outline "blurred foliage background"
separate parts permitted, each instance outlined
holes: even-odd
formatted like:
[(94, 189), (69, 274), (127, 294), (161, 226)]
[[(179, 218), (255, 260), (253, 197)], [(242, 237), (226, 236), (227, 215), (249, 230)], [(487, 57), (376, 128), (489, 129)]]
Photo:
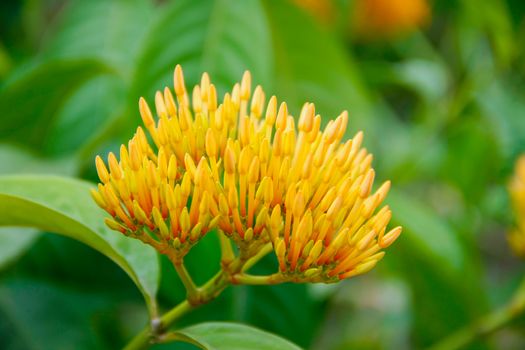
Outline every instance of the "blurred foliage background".
[[(365, 131), (365, 144), (375, 155), (374, 165), (381, 180), (391, 179), (394, 187), (389, 197), (395, 221), (406, 229), (379, 267), (367, 275), (334, 285), (288, 285), (229, 288), (217, 301), (188, 315), (183, 324), (220, 319), (245, 322), (280, 335), (308, 349), (416, 349), (428, 347), (452, 332), (508, 301), (525, 272), (523, 263), (511, 254), (504, 234), (513, 221), (506, 188), (516, 157), (525, 150), (525, 2), (518, 0), (395, 0), (295, 0), (200, 1), (182, 0), (20, 0), (0, 2), (0, 174), (29, 173), (69, 175), (95, 181), (94, 156), (116, 150), (141, 122), (137, 111), (139, 95), (153, 101), (154, 91), (170, 85), (175, 64), (182, 64), (189, 87), (196, 83), (202, 71), (208, 71), (222, 94), (240, 79), (245, 68), (252, 71), (254, 83), (289, 103), (294, 116), (305, 101), (312, 101), (326, 121), (347, 108), (350, 114), (348, 138), (361, 129)], [(0, 232), (0, 349), (111, 349), (120, 347), (144, 325), (148, 317), (140, 293), (123, 272), (105, 256), (69, 238), (21, 228), (2, 228)], [(190, 270), (203, 282), (217, 270), (219, 253), (215, 235), (209, 235), (188, 257)], [(525, 345), (525, 317), (471, 346), (475, 349), (523, 349)], [(183, 288), (167, 260), (161, 259), (162, 273), (159, 301), (164, 310), (184, 298)], [(272, 267), (271, 257), (259, 267), (260, 273)], [(183, 349), (182, 345), (172, 344), (156, 348)]]

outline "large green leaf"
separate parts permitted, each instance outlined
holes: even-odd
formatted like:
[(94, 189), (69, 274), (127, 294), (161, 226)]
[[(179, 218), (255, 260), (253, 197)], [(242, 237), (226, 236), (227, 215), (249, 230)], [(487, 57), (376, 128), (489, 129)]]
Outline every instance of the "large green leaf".
[(325, 30), (309, 16), (295, 6), (285, 1), (265, 1), (267, 15), (271, 26), (276, 65), (275, 70), (276, 90), (295, 110), (307, 101), (314, 102), (324, 117), (334, 118), (344, 109), (348, 109), (352, 118), (362, 122), (370, 106), (364, 87), (350, 57), (344, 53), (342, 46)]
[(52, 61), (40, 65), (5, 84), (0, 90), (0, 109), (2, 113), (0, 117), (0, 138), (12, 140), (37, 147), (43, 143), (47, 136), (47, 132), (53, 124), (54, 119), (65, 100), (84, 82), (93, 77), (109, 72), (109, 68), (101, 62), (93, 60), (77, 60), (75, 61)]
[(64, 102), (63, 106), (58, 112), (55, 122), (49, 130), (44, 147), (46, 154), (56, 156), (80, 151), (78, 159), (81, 162), (89, 161), (92, 167), (93, 153), (86, 156), (82, 153), (89, 144), (106, 132), (107, 128), (115, 124), (119, 117), (122, 117), (125, 107), (127, 88), (119, 77), (105, 75), (93, 78), (81, 86)]
[(152, 97), (155, 90), (159, 90), (166, 86), (172, 86), (173, 70), (176, 64), (181, 64), (185, 72), (187, 85), (191, 86), (199, 80), (202, 71), (208, 71), (219, 92), (231, 89), (233, 82), (240, 79), (245, 68), (251, 70), (255, 82), (267, 86), (271, 73), (272, 60), (268, 59), (272, 51), (269, 32), (263, 9), (259, 0), (241, 1), (227, 0), (199, 1), (184, 0), (171, 3), (160, 11), (161, 15), (146, 37), (144, 47), (139, 57), (133, 81), (132, 100), (136, 100), (140, 94), (145, 94), (148, 98)]
[(105, 213), (94, 204), (89, 194), (89, 190), (93, 185), (82, 181), (66, 178), (47, 176), (12, 176), (0, 178), (0, 225), (7, 226), (19, 226), (36, 227), (46, 231), (59, 233), (81, 241), (106, 255), (124, 269), (136, 284), (143, 294), (151, 312), (156, 313), (156, 305), (155, 296), (157, 291), (159, 275), (159, 269), (157, 255), (152, 248), (132, 239), (126, 237), (105, 227), (104, 222)]
[(357, 67), (339, 42), (309, 16), (292, 5), (285, 1), (265, 1), (266, 12), (271, 26), (275, 57), (275, 89), (279, 96), (287, 101), (295, 112), (306, 101), (315, 103), (317, 108), (324, 117), (333, 118), (345, 109), (349, 110), (351, 120), (349, 124), (355, 127), (362, 128), (368, 123), (366, 118), (374, 118), (374, 115), (367, 115), (370, 111), (370, 100), (358, 73)]
[(429, 207), (418, 199), (393, 189), (389, 194), (388, 201), (392, 208), (394, 222), (403, 226), (404, 231), (391, 254), (412, 289), (415, 319), (414, 332), (415, 341), (420, 346), (427, 346), (436, 341), (442, 336), (470, 322), (482, 313), (487, 303), (483, 290), (475, 257), (468, 254), (463, 246), (460, 234), (441, 218)]
[[(45, 159), (37, 156), (30, 152), (8, 144), (0, 144), (0, 175), (4, 175), (20, 173), (54, 174), (58, 175), (71, 174), (76, 170), (76, 163), (70, 159)], [(32, 228), (8, 227), (2, 227), (0, 230), (0, 268), (11, 263), (31, 247), (39, 235), (39, 231)]]
[(41, 157), (27, 150), (19, 148), (9, 144), (0, 144), (0, 175), (27, 173), (49, 174), (60, 175), (73, 175), (78, 167), (74, 159), (68, 158), (51, 159)]
[(135, 62), (136, 54), (141, 45), (141, 41), (147, 30), (154, 12), (154, 5), (152, 0), (116, 0), (112, 1), (100, 0), (83, 1), (73, 0), (66, 3), (65, 7), (57, 17), (56, 29), (44, 49), (44, 55), (46, 59), (53, 58), (69, 59), (86, 58), (96, 58), (109, 64), (123, 75), (128, 76)]
[(288, 341), (274, 335), (252, 327), (240, 324), (223, 322), (208, 322), (185, 328), (176, 332), (175, 335), (178, 339), (191, 343), (207, 350), (244, 350), (248, 349), (267, 350), (281, 349), (284, 350), (290, 349), (297, 350), (301, 348)]

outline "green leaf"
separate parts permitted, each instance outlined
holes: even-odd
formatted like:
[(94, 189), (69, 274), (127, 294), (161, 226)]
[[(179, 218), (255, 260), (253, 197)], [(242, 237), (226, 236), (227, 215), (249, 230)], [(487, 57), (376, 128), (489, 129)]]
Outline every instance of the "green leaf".
[(418, 248), (422, 252), (431, 256), (434, 261), (448, 270), (459, 270), (463, 268), (465, 263), (465, 259), (462, 248), (457, 235), (451, 228), (434, 214), (423, 203), (419, 203), (417, 199), (408, 196), (396, 190), (392, 190), (389, 194), (387, 201), (391, 205), (394, 217), (404, 228), (403, 239), (410, 239)]
[(0, 175), (27, 173), (49, 174), (60, 175), (72, 175), (76, 171), (77, 165), (73, 159), (68, 158), (52, 159), (48, 159), (40, 157), (27, 150), (22, 149), (8, 144), (0, 144)]
[(278, 337), (274, 335), (252, 327), (240, 324), (223, 322), (208, 322), (189, 327), (175, 332), (176, 339), (188, 342), (207, 350), (243, 350), (248, 349), (269, 350), (280, 349), (284, 350), (291, 349), (297, 350), (301, 348), (286, 340)]
[(476, 91), (475, 98), (484, 116), (490, 124), (484, 127), (492, 132), (497, 138), (499, 148), (507, 159), (513, 162), (515, 155), (525, 150), (525, 119), (523, 116), (523, 111), (525, 107), (525, 100), (523, 90), (523, 86), (519, 80), (514, 82), (510, 79), (498, 78), (500, 79), (492, 79), (490, 83)]
[(149, 98), (153, 96), (154, 92), (166, 86), (172, 86), (173, 70), (176, 64), (180, 64), (184, 69), (187, 87), (199, 81), (201, 72), (207, 71), (221, 96), (226, 89), (231, 90), (233, 83), (240, 79), (244, 70), (249, 69), (253, 76), (253, 81), (266, 86), (271, 75), (272, 61), (267, 59), (272, 51), (269, 31), (260, 0), (243, 1), (227, 0), (201, 1), (182, 0), (174, 2), (161, 9), (160, 16), (146, 38), (144, 48), (139, 56), (133, 81), (133, 100), (142, 94)]
[(40, 232), (37, 230), (29, 228), (9, 227), (0, 227), (0, 269), (12, 262), (29, 248), (38, 237)]
[(409, 283), (412, 290), (413, 307), (415, 320), (413, 329), (415, 341), (418, 347), (425, 347), (439, 340), (443, 334), (447, 334), (474, 320), (484, 312), (487, 302), (478, 269), (476, 256), (468, 254), (462, 244), (460, 233), (452, 228), (449, 224), (432, 211), (427, 205), (416, 198), (395, 190), (391, 190), (388, 197), (388, 202), (391, 206), (395, 223), (403, 226), (403, 233), (389, 255), (399, 267), (392, 269), (403, 273), (403, 278)]
[(141, 45), (141, 41), (148, 28), (146, 24), (150, 22), (154, 12), (154, 3), (149, 0), (117, 0), (113, 1), (97, 0), (89, 1), (71, 1), (67, 2), (64, 9), (58, 16), (58, 27), (45, 47), (45, 59), (54, 58), (96, 58), (109, 64), (124, 75), (128, 77), (135, 61), (134, 59)]
[[(90, 80), (78, 88), (64, 103), (62, 108), (58, 111), (55, 121), (49, 131), (44, 147), (46, 154), (53, 155), (69, 154), (85, 147), (104, 132), (108, 126), (114, 125), (116, 120), (124, 114), (127, 88), (118, 76), (103, 75)], [(88, 157), (79, 156), (79, 161), (91, 161), (94, 156), (90, 153)]]
[(0, 118), (0, 138), (7, 139), (38, 147), (42, 145), (47, 136), (47, 132), (53, 124), (57, 113), (66, 99), (84, 82), (93, 77), (110, 71), (106, 65), (98, 61), (92, 60), (78, 60), (76, 61), (52, 61), (38, 66), (12, 80), (0, 89), (0, 110), (2, 114)]
[(128, 238), (107, 228), (104, 223), (105, 213), (95, 205), (89, 194), (89, 189), (94, 186), (89, 183), (73, 179), (49, 176), (12, 176), (0, 178), (0, 225), (7, 226), (19, 226), (36, 227), (40, 229), (65, 235), (78, 240), (92, 247), (107, 256), (125, 270), (142, 292), (151, 313), (156, 313), (156, 305), (155, 296), (158, 288), (159, 270), (157, 255), (153, 249), (136, 240)]
[(351, 125), (361, 127), (366, 123), (365, 117), (374, 117), (367, 115), (370, 109), (368, 97), (352, 60), (344, 51), (343, 47), (327, 32), (309, 16), (295, 6), (284, 1), (265, 1), (266, 12), (271, 26), (275, 57), (275, 89), (278, 96), (288, 102), (295, 112), (306, 102), (313, 102), (324, 118), (334, 118), (344, 110), (348, 108), (351, 118)]

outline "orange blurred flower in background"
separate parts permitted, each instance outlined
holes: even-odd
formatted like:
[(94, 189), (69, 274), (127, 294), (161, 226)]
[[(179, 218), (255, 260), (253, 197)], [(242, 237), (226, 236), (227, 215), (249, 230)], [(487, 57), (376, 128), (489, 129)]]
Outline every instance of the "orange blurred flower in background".
[(430, 9), (426, 0), (356, 0), (354, 5), (352, 23), (355, 30), (360, 36), (373, 37), (390, 37), (412, 31), (428, 22), (430, 18)]
[[(431, 13), (430, 6), (426, 0), (355, 0), (346, 5), (338, 5), (332, 0), (292, 0), (297, 6), (308, 12), (320, 22), (327, 24), (333, 23), (338, 18), (348, 24), (344, 26), (362, 38), (390, 38), (411, 32), (429, 22)], [(342, 14), (337, 14), (338, 9)]]
[(525, 259), (525, 155), (522, 155), (516, 162), (514, 178), (513, 176), (509, 186), (509, 191), (514, 211), (516, 226), (508, 233), (508, 240), (511, 247), (515, 254)]

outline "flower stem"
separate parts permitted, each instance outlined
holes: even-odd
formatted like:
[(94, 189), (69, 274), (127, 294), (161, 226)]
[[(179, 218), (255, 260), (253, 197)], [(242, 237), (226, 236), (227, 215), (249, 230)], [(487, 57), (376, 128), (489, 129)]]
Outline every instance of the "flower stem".
[(176, 261), (172, 260), (173, 265), (179, 276), (186, 290), (187, 294), (187, 299), (192, 305), (197, 298), (199, 293), (195, 284), (193, 280), (187, 270), (183, 262), (184, 261)]
[(488, 335), (501, 328), (523, 313), (525, 312), (525, 278), (518, 288), (511, 301), (501, 308), (489, 314), (484, 316), (466, 327), (454, 333), (430, 348), (429, 350), (451, 350), (463, 348), (477, 339)]
[(267, 244), (263, 246), (259, 252), (251, 258), (247, 260), (245, 264), (243, 265), (242, 270), (243, 272), (248, 270), (260, 260), (265, 256), (270, 253), (273, 249), (272, 245), (271, 243), (267, 243)]
[[(194, 308), (187, 300), (185, 300), (176, 306), (164, 315), (160, 320), (160, 324), (157, 328), (161, 329), (165, 329), (175, 321)], [(156, 342), (155, 337), (148, 326), (139, 333), (125, 346), (124, 350), (136, 350), (143, 349), (148, 346)]]
[(242, 273), (240, 274), (236, 274), (231, 277), (232, 283), (236, 284), (253, 285), (268, 285), (280, 283), (284, 281), (282, 274), (276, 273), (271, 275), (261, 276), (251, 275)]
[[(263, 257), (267, 254), (267, 248), (265, 247), (256, 255), (247, 261), (236, 258), (229, 266), (231, 270), (226, 271), (222, 269), (207, 282), (199, 288), (195, 288), (195, 293), (196, 297), (190, 302), (189, 297), (162, 316), (160, 320), (153, 320), (151, 326), (146, 327), (139, 333), (126, 345), (125, 350), (138, 350), (143, 349), (152, 344), (164, 341), (163, 339), (164, 333), (173, 323), (185, 314), (200, 305), (208, 303), (214, 299), (225, 289), (231, 284), (230, 279), (244, 269), (246, 263), (252, 266)], [(186, 282), (190, 281), (194, 288), (195, 286), (183, 264), (179, 264), (183, 271), (177, 270), (181, 276), (188, 276)], [(178, 265), (172, 260), (173, 264), (176, 269)]]

